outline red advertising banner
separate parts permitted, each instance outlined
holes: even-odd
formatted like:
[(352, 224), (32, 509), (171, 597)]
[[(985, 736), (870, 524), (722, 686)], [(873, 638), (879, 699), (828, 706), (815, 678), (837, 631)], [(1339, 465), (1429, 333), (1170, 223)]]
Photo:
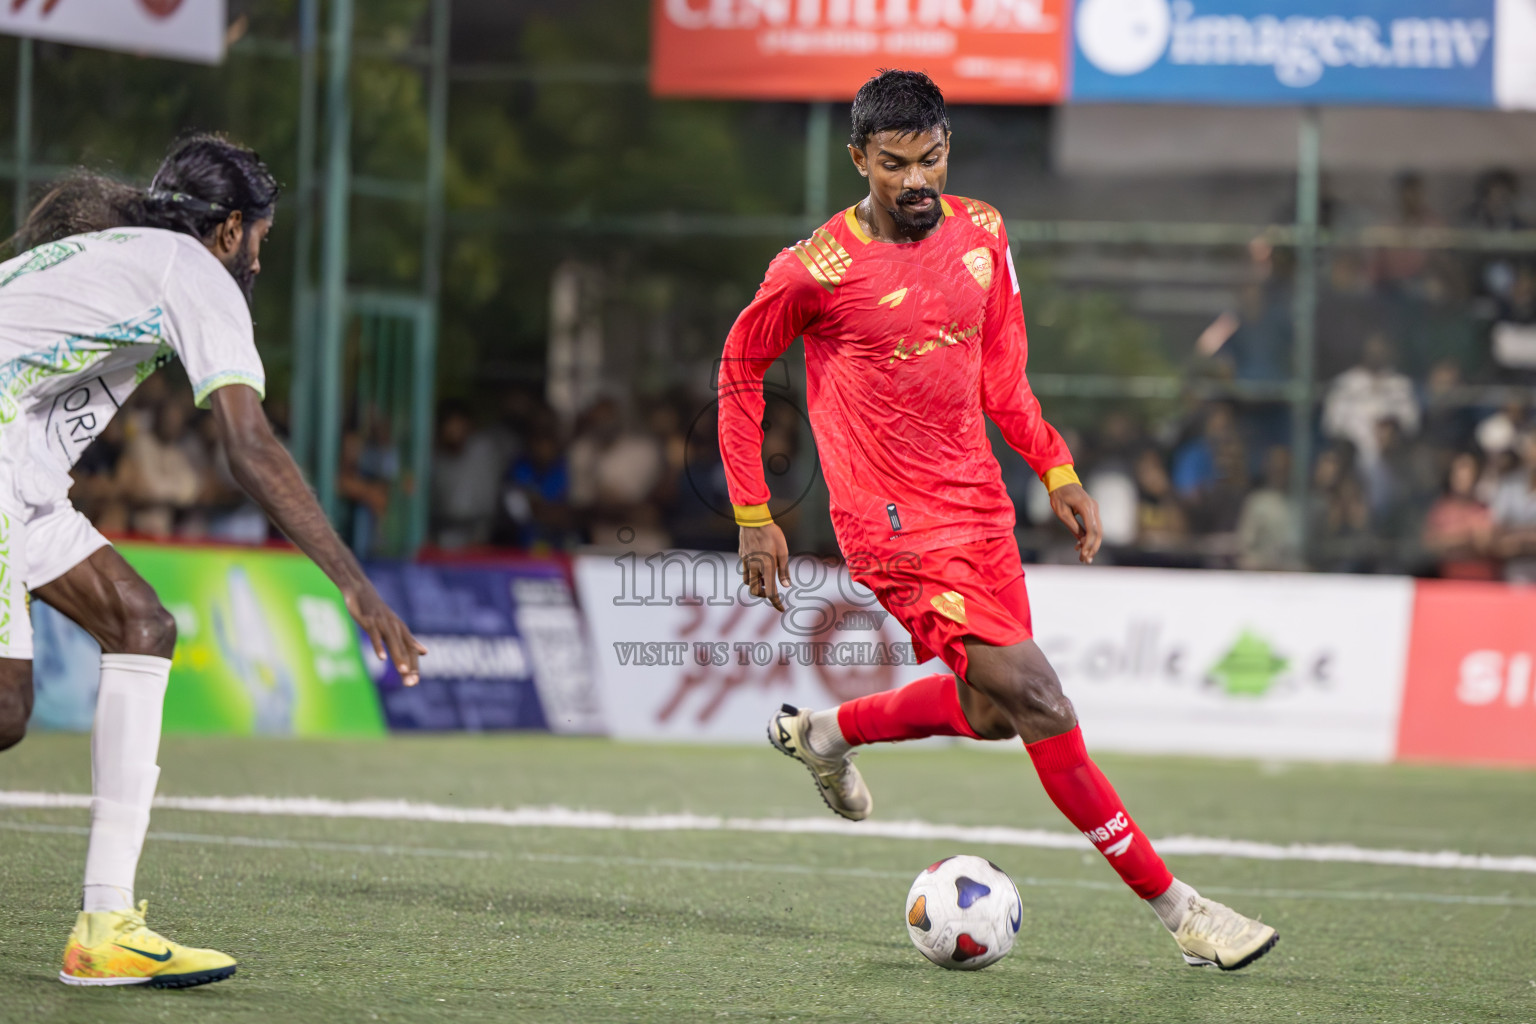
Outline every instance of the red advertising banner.
[(1398, 759), (1536, 764), (1536, 590), (1495, 584), (1448, 581), (1422, 581), (1417, 584), (1398, 746)]
[(653, 0), (651, 90), (661, 96), (795, 100), (845, 100), (882, 67), (900, 67), (926, 71), (940, 85), (949, 101), (964, 103), (1056, 103), (1064, 97), (1067, 0)]

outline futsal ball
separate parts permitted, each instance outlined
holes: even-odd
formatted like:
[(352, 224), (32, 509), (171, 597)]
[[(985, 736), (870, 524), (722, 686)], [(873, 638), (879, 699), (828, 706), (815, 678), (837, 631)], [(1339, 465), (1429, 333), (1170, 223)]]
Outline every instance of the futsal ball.
[(979, 970), (999, 960), (1011, 950), (1022, 921), (1022, 902), (1012, 878), (994, 864), (982, 857), (962, 855), (943, 859), (924, 870), (913, 883), (906, 899), (906, 919), (912, 943), (933, 963), (950, 970)]

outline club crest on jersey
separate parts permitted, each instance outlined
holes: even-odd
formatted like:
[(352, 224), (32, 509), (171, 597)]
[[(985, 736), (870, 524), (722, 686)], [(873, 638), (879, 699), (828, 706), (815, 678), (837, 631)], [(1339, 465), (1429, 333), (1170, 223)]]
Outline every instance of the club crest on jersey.
[(961, 259), (966, 268), (984, 290), (989, 289), (993, 279), (994, 264), (991, 252), (987, 247), (980, 247), (967, 252)]
[(954, 591), (948, 591), (932, 597), (930, 601), (932, 607), (942, 615), (962, 625), (968, 625), (963, 596)]

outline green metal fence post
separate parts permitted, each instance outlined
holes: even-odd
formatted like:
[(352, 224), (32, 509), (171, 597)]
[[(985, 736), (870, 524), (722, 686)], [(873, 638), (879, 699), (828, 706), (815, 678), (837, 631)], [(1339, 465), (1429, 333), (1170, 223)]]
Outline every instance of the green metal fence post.
[(831, 104), (823, 102), (809, 104), (806, 133), (805, 196), (805, 216), (812, 226), (819, 224), (827, 217), (828, 189), (828, 173), (831, 121)]
[(34, 44), (32, 38), (19, 38), (18, 43), (18, 65), (15, 116), (15, 147), (14, 218), (15, 228), (19, 231), (25, 222), (29, 209), (34, 63)]
[(312, 275), (314, 224), (316, 212), (314, 170), (317, 131), (319, 0), (301, 0), (299, 46), (300, 74), (300, 104), (298, 138), (295, 233), (295, 261), (292, 309), (290, 403), (290, 446), (297, 463), (307, 472), (314, 472), (315, 372), (318, 345), (315, 296)]
[(1316, 107), (1303, 109), (1299, 128), (1296, 215), (1296, 240), (1293, 288), (1293, 380), (1291, 436), (1292, 462), (1291, 489), (1304, 553), (1308, 546), (1306, 509), (1311, 475), (1316, 319), (1318, 299), (1317, 256), (1320, 198), (1320, 116)]
[(332, 0), (327, 97), (328, 118), (320, 304), (320, 341), (317, 364), (317, 488), (319, 501), (333, 523), (339, 513), (337, 484), (342, 422), (342, 354), (348, 309), (346, 290), (349, 239), (350, 161), (350, 106), (349, 89), (351, 40), (353, 28), (353, 0)]
[(424, 303), (418, 313), (414, 351), (414, 363), (411, 370), (412, 404), (411, 464), (415, 470), (411, 499), (407, 551), (413, 555), (426, 539), (430, 507), (429, 500), (431, 482), (430, 464), (434, 417), (431, 413), (433, 401), (436, 348), (437, 313), (435, 303)]
[(429, 506), (431, 435), (434, 419), (436, 340), (438, 330), (445, 198), (444, 187), (449, 109), (449, 44), (451, 25), (451, 0), (432, 0), (431, 63), (429, 77), (429, 128), (422, 289), (427, 304), (415, 336), (415, 358), (412, 368), (412, 429), (411, 464), (414, 486), (410, 500), (407, 533), (407, 554), (414, 554), (426, 537)]

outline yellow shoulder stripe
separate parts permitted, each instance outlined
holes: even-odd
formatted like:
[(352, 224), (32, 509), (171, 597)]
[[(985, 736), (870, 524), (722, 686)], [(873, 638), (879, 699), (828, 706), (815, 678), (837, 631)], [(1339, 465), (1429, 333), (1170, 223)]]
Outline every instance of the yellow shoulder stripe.
[(1002, 222), (1001, 214), (992, 206), (979, 200), (957, 197), (958, 201), (965, 209), (974, 224), (995, 236), (999, 235)]
[(836, 238), (824, 228), (818, 228), (810, 238), (795, 245), (792, 249), (811, 275), (826, 291), (831, 292), (842, 282), (852, 262), (852, 257)]

